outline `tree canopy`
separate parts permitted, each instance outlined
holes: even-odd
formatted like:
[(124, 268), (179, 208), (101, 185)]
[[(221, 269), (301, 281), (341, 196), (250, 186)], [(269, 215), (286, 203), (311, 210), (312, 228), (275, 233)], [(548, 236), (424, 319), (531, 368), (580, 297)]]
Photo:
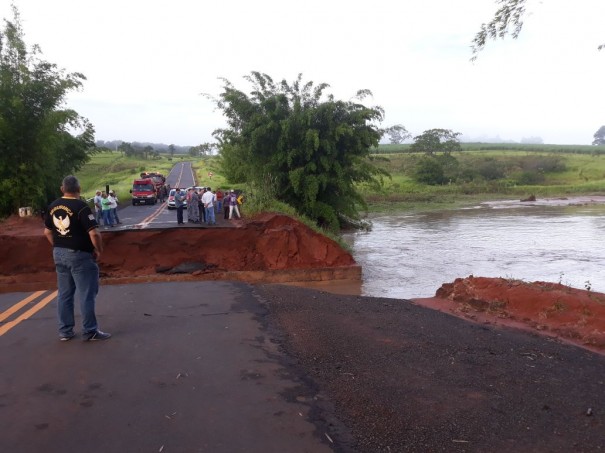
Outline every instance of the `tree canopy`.
[(450, 154), (452, 152), (461, 150), (460, 143), (458, 137), (462, 134), (448, 129), (441, 129), (437, 128), (424, 131), (421, 135), (414, 137), (414, 142), (410, 147), (410, 152), (421, 152), (429, 156), (439, 152), (446, 154)]
[[(508, 34), (515, 40), (519, 35), (524, 25), (523, 18), (526, 13), (526, 8), (527, 0), (496, 0), (496, 3), (500, 6), (495, 13), (493, 18), (487, 23), (482, 24), (480, 30), (475, 36), (472, 42), (472, 60), (476, 59), (479, 53), (485, 46), (488, 41), (506, 37)], [(600, 44), (598, 47), (599, 51), (604, 48), (605, 44)]]
[(605, 126), (601, 126), (595, 133), (593, 137), (594, 139), (592, 143), (592, 145), (605, 145)]
[[(496, 0), (497, 4), (501, 5), (490, 22), (482, 24), (480, 30), (475, 36), (472, 43), (473, 60), (477, 58), (477, 54), (484, 48), (488, 40), (494, 40), (498, 38), (503, 38), (509, 34), (515, 39), (519, 36), (523, 26), (523, 17), (525, 13), (525, 5), (527, 0)], [(512, 26), (512, 32), (508, 28)]]
[[(69, 91), (80, 88), (85, 77), (78, 73), (66, 73), (55, 65), (42, 59), (40, 50), (37, 45), (28, 50), (24, 41), (18, 9), (13, 6), (13, 21), (4, 20), (4, 27), (0, 32), (0, 175), (0, 216), (5, 216), (15, 212), (19, 206), (43, 207), (58, 194), (62, 178), (80, 168), (89, 158), (90, 151), (94, 149), (94, 129), (87, 119), (80, 116), (73, 110), (61, 108)], [(71, 135), (78, 130), (79, 135)]]
[(292, 84), (284, 80), (276, 83), (269, 75), (253, 71), (245, 79), (253, 86), (248, 95), (224, 79), (223, 91), (215, 102), (226, 118), (228, 127), (215, 131), (223, 162), (223, 172), (232, 182), (248, 182), (259, 190), (270, 192), (276, 199), (292, 206), (300, 213), (316, 221), (319, 225), (336, 230), (345, 222), (359, 219), (359, 209), (367, 207), (358, 189), (359, 184), (379, 185), (388, 173), (373, 164), (370, 149), (378, 145), (383, 132), (377, 125), (383, 118), (383, 110), (379, 107), (367, 107), (360, 102), (371, 92), (360, 90), (355, 97), (347, 101), (336, 100), (333, 96), (324, 94), (328, 84), (303, 83), (301, 74)]

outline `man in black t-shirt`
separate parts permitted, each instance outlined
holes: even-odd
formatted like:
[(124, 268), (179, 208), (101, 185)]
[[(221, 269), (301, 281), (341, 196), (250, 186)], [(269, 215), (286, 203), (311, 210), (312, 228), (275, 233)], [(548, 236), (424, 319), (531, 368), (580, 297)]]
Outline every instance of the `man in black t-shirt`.
[(103, 245), (97, 222), (89, 206), (80, 199), (80, 184), (75, 176), (68, 176), (63, 179), (61, 189), (63, 196), (50, 204), (46, 213), (44, 233), (53, 248), (53, 258), (56, 266), (58, 290), (57, 296), (60, 339), (66, 341), (74, 338), (74, 296), (77, 291), (80, 301), (80, 310), (82, 315), (83, 337), (85, 341), (107, 340), (111, 335), (98, 329), (95, 311), (95, 304), (99, 286), (99, 270), (96, 260), (103, 251)]

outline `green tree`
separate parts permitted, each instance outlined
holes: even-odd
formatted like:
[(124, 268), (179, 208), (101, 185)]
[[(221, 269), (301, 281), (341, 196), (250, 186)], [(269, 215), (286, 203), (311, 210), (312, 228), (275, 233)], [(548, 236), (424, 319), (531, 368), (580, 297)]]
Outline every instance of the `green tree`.
[(384, 131), (385, 134), (389, 136), (390, 144), (400, 144), (411, 137), (411, 135), (403, 125), (398, 124), (387, 128)]
[(414, 142), (410, 147), (410, 152), (420, 152), (430, 156), (436, 153), (441, 152), (445, 154), (449, 154), (455, 151), (460, 151), (461, 147), (458, 138), (462, 134), (445, 129), (431, 129), (423, 132), (421, 135), (414, 137)]
[[(472, 51), (473, 55), (472, 60), (476, 59), (478, 54), (485, 46), (488, 40), (494, 40), (498, 38), (503, 38), (509, 34), (515, 39), (519, 36), (523, 26), (523, 17), (525, 13), (525, 5), (527, 0), (497, 0), (497, 3), (501, 5), (490, 22), (482, 24), (480, 30), (475, 36), (472, 42)], [(512, 32), (508, 29), (512, 26)]]
[(118, 150), (122, 152), (125, 156), (130, 157), (134, 156), (135, 152), (135, 151), (131, 143), (127, 142), (123, 142), (118, 146)]
[(199, 145), (195, 146), (189, 148), (189, 154), (193, 157), (201, 156), (205, 156), (211, 154), (214, 149), (216, 149), (216, 144), (207, 142), (206, 142)]
[(594, 139), (592, 143), (592, 145), (605, 145), (605, 126), (601, 126), (595, 133), (593, 137)]
[[(4, 27), (0, 32), (0, 175), (0, 216), (10, 215), (20, 206), (43, 207), (58, 194), (62, 178), (80, 169), (94, 151), (94, 129), (88, 121), (72, 110), (61, 108), (68, 92), (80, 88), (85, 77), (78, 73), (66, 73), (55, 65), (43, 60), (38, 45), (29, 50), (25, 44), (18, 9), (13, 5), (13, 21), (4, 19)], [(75, 131), (80, 133), (75, 136), (71, 134)]]
[(170, 144), (168, 148), (169, 152), (171, 157), (174, 157), (175, 151), (176, 148), (174, 144)]
[(249, 182), (269, 193), (275, 193), (278, 199), (294, 207), (297, 212), (315, 220), (320, 225), (336, 230), (345, 222), (359, 220), (359, 209), (367, 207), (358, 189), (358, 184), (382, 185), (382, 177), (389, 174), (373, 164), (370, 149), (378, 145), (383, 132), (377, 125), (383, 118), (382, 108), (361, 105), (363, 98), (371, 93), (366, 90), (358, 91), (357, 96), (347, 101), (336, 100), (332, 95), (324, 95), (327, 84), (302, 83), (301, 75), (290, 85), (285, 79), (276, 84), (267, 74), (252, 72), (246, 79), (253, 87), (249, 95), (235, 88), (228, 80), (224, 80), (223, 91), (215, 101), (226, 117), (228, 127), (214, 132), (219, 142), (223, 173), (231, 182)]

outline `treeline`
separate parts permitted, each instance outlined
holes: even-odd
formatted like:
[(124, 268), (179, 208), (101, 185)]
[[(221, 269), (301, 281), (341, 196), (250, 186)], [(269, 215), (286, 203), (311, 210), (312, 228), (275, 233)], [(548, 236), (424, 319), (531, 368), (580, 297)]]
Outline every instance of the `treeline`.
[(125, 143), (129, 143), (132, 148), (142, 150), (151, 148), (153, 150), (159, 153), (170, 153), (173, 148), (174, 154), (188, 154), (192, 146), (182, 146), (171, 144), (170, 145), (162, 143), (142, 142), (126, 142), (122, 140), (113, 140), (109, 141), (101, 140), (96, 140), (95, 145), (102, 150), (106, 150), (119, 151), (121, 146)]
[[(528, 152), (551, 153), (580, 154), (597, 155), (601, 155), (605, 154), (605, 146), (601, 145), (597, 146), (593, 145), (565, 145), (543, 144), (496, 143), (470, 143), (459, 142), (460, 148), (456, 151), (513, 151)], [(409, 153), (415, 152), (412, 144), (381, 144), (372, 149), (372, 154), (386, 154)]]

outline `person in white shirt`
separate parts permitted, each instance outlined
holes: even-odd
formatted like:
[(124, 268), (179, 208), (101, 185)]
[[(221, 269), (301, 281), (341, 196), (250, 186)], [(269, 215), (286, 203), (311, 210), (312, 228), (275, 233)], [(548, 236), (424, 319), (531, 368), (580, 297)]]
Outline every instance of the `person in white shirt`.
[(206, 223), (209, 225), (215, 225), (216, 223), (214, 207), (215, 200), (215, 196), (210, 187), (207, 187), (206, 192), (202, 196), (202, 203), (203, 203), (206, 215)]
[(98, 226), (102, 225), (102, 208), (101, 204), (102, 200), (102, 193), (99, 189), (98, 191), (97, 189), (95, 197), (94, 196), (93, 201), (95, 209), (95, 221), (96, 219)]
[(108, 199), (110, 202), (110, 215), (113, 220), (112, 224), (113, 223), (115, 224), (119, 224), (121, 223), (118, 216), (117, 209), (118, 203), (118, 199), (113, 190), (111, 190), (108, 195)]

